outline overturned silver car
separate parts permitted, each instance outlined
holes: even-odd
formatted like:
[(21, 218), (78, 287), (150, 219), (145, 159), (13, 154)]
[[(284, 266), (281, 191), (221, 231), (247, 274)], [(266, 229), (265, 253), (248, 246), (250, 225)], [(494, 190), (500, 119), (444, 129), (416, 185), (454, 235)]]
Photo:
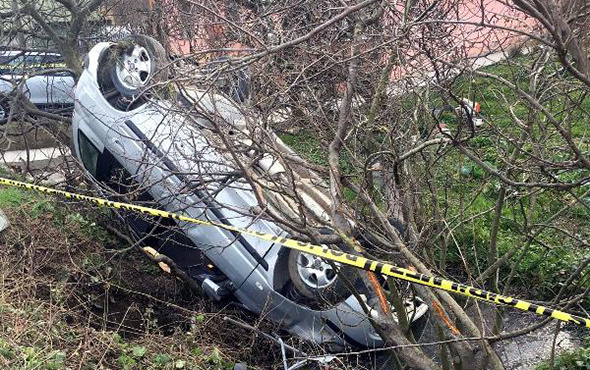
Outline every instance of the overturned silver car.
[[(197, 218), (285, 237), (293, 237), (294, 233), (281, 220), (306, 218), (307, 226), (315, 228), (321, 233), (328, 233), (330, 200), (323, 179), (304, 167), (295, 165), (287, 171), (280, 156), (298, 157), (271, 131), (263, 127), (243, 103), (244, 90), (238, 99), (232, 99), (232, 91), (216, 92), (205, 84), (179, 82), (171, 89), (167, 69), (170, 63), (160, 45), (152, 39), (142, 35), (117, 43), (100, 43), (90, 50), (77, 86), (73, 125), (73, 134), (76, 155), (97, 184), (128, 201), (145, 204)], [(355, 286), (368, 307), (378, 303), (367, 300), (358, 272), (266, 241), (220, 229), (164, 220), (154, 223), (140, 217), (129, 215), (130, 224), (144, 245), (166, 256), (215, 300), (229, 299), (253, 313), (262, 314), (302, 338), (337, 349), (347, 346), (378, 347), (383, 345), (357, 300), (342, 281)], [(406, 299), (407, 313), (412, 322), (418, 322), (426, 313), (427, 307), (418, 297)]]

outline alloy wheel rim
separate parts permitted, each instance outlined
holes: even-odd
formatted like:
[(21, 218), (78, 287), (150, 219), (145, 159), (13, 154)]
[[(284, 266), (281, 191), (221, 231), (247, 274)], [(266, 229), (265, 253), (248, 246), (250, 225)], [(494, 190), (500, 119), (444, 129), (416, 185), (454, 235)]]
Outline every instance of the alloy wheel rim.
[(316, 256), (304, 253), (300, 253), (297, 257), (297, 265), (298, 273), (301, 279), (307, 286), (318, 289), (326, 288), (334, 283), (337, 278), (337, 273), (333, 266), (325, 260)]
[(122, 55), (116, 67), (116, 73), (117, 77), (123, 86), (128, 89), (136, 89), (146, 86), (151, 76), (151, 66), (152, 60), (146, 48), (136, 45), (131, 51), (130, 53)]

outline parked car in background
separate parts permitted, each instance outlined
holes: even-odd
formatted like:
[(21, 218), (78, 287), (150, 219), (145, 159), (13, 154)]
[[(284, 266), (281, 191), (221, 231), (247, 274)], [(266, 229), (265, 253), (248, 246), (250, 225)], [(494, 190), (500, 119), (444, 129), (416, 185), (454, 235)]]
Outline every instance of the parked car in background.
[(61, 55), (53, 53), (27, 52), (11, 50), (0, 51), (0, 121), (6, 117), (10, 108), (10, 101), (7, 97), (19, 87), (26, 98), (42, 110), (58, 111), (72, 109), (74, 102), (74, 91), (75, 81), (72, 75), (66, 72), (52, 70), (65, 67), (64, 61)]
[[(72, 129), (75, 153), (90, 175), (102, 186), (126, 200), (184, 214), (192, 217), (283, 237), (293, 235), (285, 226), (264, 215), (251, 184), (244, 177), (220, 136), (220, 130), (228, 130), (226, 138), (237, 151), (234, 155), (251, 164), (260, 184), (270, 178), (265, 188), (269, 198), (275, 199), (276, 208), (286, 213), (309, 212), (309, 219), (330, 219), (320, 203), (329, 204), (330, 200), (319, 188), (321, 180), (309, 181), (302, 176), (298, 182), (308, 185), (297, 190), (304, 204), (297, 205), (283, 199), (283, 193), (271, 187), (286, 176), (286, 169), (269, 153), (261, 152), (251, 143), (249, 134), (262, 127), (250, 127), (251, 117), (245, 117), (246, 108), (231, 90), (214, 92), (206, 86), (185, 83), (179, 87), (174, 104), (164, 96), (170, 95), (170, 86), (160, 95), (145, 89), (152, 84), (164, 86), (167, 76), (164, 66), (169, 64), (162, 46), (149, 37), (139, 36), (118, 43), (101, 42), (91, 49), (77, 87)], [(145, 248), (167, 256), (214, 300), (228, 300), (256, 314), (263, 314), (293, 334), (336, 350), (346, 346), (379, 347), (383, 345), (358, 301), (343, 284), (342, 275), (358, 290), (369, 307), (379, 304), (369, 300), (357, 270), (332, 264), (320, 258), (286, 248), (279, 244), (221, 229), (167, 220), (151, 223), (146, 218), (128, 215), (133, 232), (142, 237)], [(420, 298), (408, 296), (405, 302), (408, 318), (416, 326), (427, 311), (427, 306)], [(265, 131), (264, 138), (286, 147), (272, 131)], [(377, 310), (371, 310), (371, 315), (377, 317)]]

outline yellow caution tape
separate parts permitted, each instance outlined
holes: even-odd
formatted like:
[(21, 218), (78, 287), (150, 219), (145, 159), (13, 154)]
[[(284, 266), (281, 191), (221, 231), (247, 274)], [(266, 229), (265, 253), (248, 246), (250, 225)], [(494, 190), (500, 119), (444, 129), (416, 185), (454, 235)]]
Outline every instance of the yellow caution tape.
[(269, 241), (297, 250), (346, 265), (388, 276), (433, 288), (447, 291), (499, 305), (510, 306), (525, 311), (590, 328), (590, 319), (578, 316), (554, 309), (511, 297), (501, 295), (441, 278), (429, 276), (383, 262), (313, 244), (222, 224), (193, 218), (161, 210), (89, 196), (69, 192), (17, 181), (0, 177), (0, 185), (4, 185), (29, 189), (49, 194), (61, 195), (67, 198), (90, 202), (99, 206), (119, 209), (206, 226), (212, 226), (235, 232), (252, 236), (259, 239)]
[(60, 62), (58, 63), (36, 63), (32, 64), (24, 63), (15, 63), (14, 65), (10, 64), (0, 64), (0, 69), (4, 70), (19, 69), (50, 69), (65, 68), (67, 67), (66, 63)]

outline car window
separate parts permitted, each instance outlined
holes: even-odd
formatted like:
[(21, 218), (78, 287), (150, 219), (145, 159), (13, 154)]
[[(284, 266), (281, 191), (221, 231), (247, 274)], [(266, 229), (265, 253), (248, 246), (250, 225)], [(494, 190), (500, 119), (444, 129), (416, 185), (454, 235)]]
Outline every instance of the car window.
[(24, 56), (7, 56), (5, 55), (0, 58), (0, 70), (2, 73), (19, 74), (23, 72)]
[(43, 56), (37, 55), (25, 55), (24, 60), (27, 65), (36, 64), (41, 63), (42, 57)]
[(78, 139), (79, 143), (80, 156), (84, 166), (89, 172), (93, 177), (96, 177), (97, 171), (97, 166), (100, 153), (98, 149), (94, 146), (83, 132), (79, 131)]
[[(67, 67), (61, 55), (47, 54), (27, 54), (22, 55), (0, 55), (0, 73), (9, 74), (16, 74), (31, 73), (48, 69), (61, 68)], [(67, 75), (67, 72), (59, 72), (58, 75)]]
[(13, 56), (5, 55), (0, 55), (0, 71), (1, 73), (5, 73), (11, 69), (10, 63), (13, 58)]
[(152, 201), (154, 200), (148, 192), (146, 188), (142, 187), (136, 180), (136, 177), (131, 175), (125, 167), (105, 148), (98, 161), (97, 172), (95, 178), (103, 183), (117, 194), (128, 194), (133, 201), (140, 203), (146, 202), (151, 206), (155, 206)]
[(49, 66), (53, 67), (58, 64), (59, 64), (63, 65), (64, 61), (64, 59), (61, 55), (57, 55), (45, 54), (46, 55), (41, 55), (41, 59), (40, 63), (49, 65)]
[(24, 68), (28, 71), (26, 72), (31, 72), (36, 71), (41, 69), (41, 56), (37, 55), (28, 55), (24, 56)]
[(124, 166), (111, 155), (106, 155), (103, 159), (99, 170), (101, 179), (110, 188), (118, 194), (125, 194), (133, 191), (137, 184), (133, 180), (131, 174), (123, 167)]

